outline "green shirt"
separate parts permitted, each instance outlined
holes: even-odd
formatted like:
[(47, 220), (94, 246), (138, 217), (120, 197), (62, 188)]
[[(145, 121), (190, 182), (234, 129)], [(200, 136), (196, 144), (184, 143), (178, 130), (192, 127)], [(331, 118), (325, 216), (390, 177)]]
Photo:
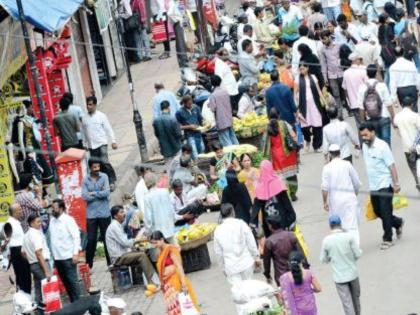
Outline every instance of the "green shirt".
[(54, 117), (53, 122), (55, 127), (58, 131), (58, 135), (61, 139), (62, 145), (67, 147), (77, 145), (79, 142), (77, 135), (79, 122), (77, 117), (73, 113), (67, 112), (62, 112), (58, 113), (56, 117)]
[(346, 283), (355, 280), (358, 276), (357, 266), (356, 263), (357, 259), (361, 257), (362, 251), (356, 243), (356, 241), (352, 234), (346, 232), (340, 229), (336, 229), (331, 232), (331, 234), (324, 238), (321, 251), (321, 261), (324, 263), (331, 263), (333, 271), (333, 278), (336, 283)]

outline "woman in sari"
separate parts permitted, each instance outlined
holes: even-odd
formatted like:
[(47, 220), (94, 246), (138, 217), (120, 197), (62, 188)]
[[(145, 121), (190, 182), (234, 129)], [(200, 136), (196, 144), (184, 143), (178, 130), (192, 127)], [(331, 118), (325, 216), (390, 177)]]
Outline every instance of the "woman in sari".
[(321, 152), (322, 140), (322, 133), (323, 121), (325, 121), (325, 111), (321, 103), (321, 99), (323, 99), (316, 76), (309, 74), (309, 69), (308, 65), (304, 63), (300, 63), (299, 68), (300, 73), (295, 82), (295, 97), (298, 103), (298, 109), (304, 119), (301, 119), (302, 131), (305, 141), (305, 151), (308, 152), (310, 148), (311, 142), (314, 150), (316, 153)]
[(226, 172), (227, 186), (223, 189), (222, 200), (222, 204), (229, 203), (234, 207), (235, 216), (237, 219), (241, 219), (247, 224), (249, 224), (250, 218), (250, 211), (252, 206), (252, 202), (246, 186), (238, 181), (238, 178), (235, 170), (229, 170)]
[(258, 181), (259, 175), (259, 171), (256, 167), (252, 167), (252, 161), (251, 156), (247, 153), (245, 153), (240, 156), (240, 161), (242, 168), (242, 169), (238, 174), (238, 178), (239, 182), (244, 183), (248, 191), (252, 201), (254, 200), (255, 196), (255, 188)]
[(161, 231), (154, 231), (151, 236), (151, 243), (159, 252), (157, 264), (157, 269), (159, 276), (166, 306), (166, 314), (171, 315), (181, 315), (181, 310), (178, 300), (180, 292), (188, 293), (197, 310), (199, 311), (197, 299), (191, 284), (185, 275), (182, 264), (182, 260), (179, 249), (176, 245), (166, 243), (164, 236)]
[(298, 187), (297, 179), (298, 167), (298, 156), (297, 147), (292, 149), (288, 147), (287, 142), (288, 137), (292, 139), (296, 142), (297, 138), (296, 134), (291, 126), (286, 122), (279, 119), (279, 116), (275, 108), (271, 108), (269, 115), (269, 123), (266, 136), (264, 148), (264, 156), (269, 157), (273, 164), (273, 168), (288, 184), (290, 195), (292, 201), (296, 201), (297, 197), (296, 195)]
[(296, 214), (287, 193), (287, 187), (279, 176), (274, 171), (272, 163), (267, 160), (263, 160), (260, 166), (260, 177), (255, 190), (255, 195), (256, 195), (252, 209), (250, 225), (254, 227), (258, 226), (258, 219), (260, 211), (262, 211), (262, 219), (263, 223), (262, 226), (265, 237), (269, 237), (271, 233), (266, 220), (271, 216), (279, 216), (283, 222), (283, 226), (285, 226), (289, 229), (293, 229), (296, 219)]

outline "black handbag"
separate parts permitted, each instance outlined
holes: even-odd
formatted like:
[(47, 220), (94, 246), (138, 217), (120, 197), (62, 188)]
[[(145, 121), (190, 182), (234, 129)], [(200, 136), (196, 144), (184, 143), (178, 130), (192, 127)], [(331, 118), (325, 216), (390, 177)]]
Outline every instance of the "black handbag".
[(287, 147), (289, 151), (293, 151), (298, 149), (299, 146), (298, 145), (296, 141), (291, 136), (287, 126), (284, 122), (282, 122), (285, 129), (285, 133), (286, 147)]
[(140, 23), (140, 16), (138, 12), (133, 12), (132, 17), (131, 15), (128, 19), (124, 19), (124, 26), (125, 32), (129, 32), (135, 30), (139, 30), (141, 26)]

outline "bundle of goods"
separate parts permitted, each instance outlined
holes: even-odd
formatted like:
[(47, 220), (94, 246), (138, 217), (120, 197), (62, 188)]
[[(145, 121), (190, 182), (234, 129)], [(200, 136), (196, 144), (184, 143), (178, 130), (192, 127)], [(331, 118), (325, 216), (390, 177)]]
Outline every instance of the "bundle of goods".
[[(251, 155), (259, 151), (255, 146), (248, 144), (241, 144), (239, 145), (234, 145), (223, 147), (223, 150), (225, 154), (233, 152), (232, 153), (237, 157), (238, 157), (245, 153), (247, 153)], [(208, 153), (203, 153), (198, 155), (198, 159), (210, 159), (216, 156), (214, 152), (210, 152)]]
[(258, 90), (261, 90), (269, 88), (271, 85), (271, 81), (270, 74), (268, 73), (261, 73), (259, 77), (258, 88)]
[(236, 134), (238, 138), (249, 138), (253, 137), (258, 136), (264, 133), (267, 127), (268, 119), (266, 115), (258, 115), (254, 112), (244, 114), (246, 115), (242, 119), (234, 118), (233, 123), (233, 127)]
[(182, 250), (187, 250), (201, 245), (208, 242), (211, 238), (213, 232), (218, 225), (215, 223), (198, 223), (200, 224), (195, 224), (188, 226), (182, 227), (176, 234), (176, 238), (179, 245), (181, 246)]

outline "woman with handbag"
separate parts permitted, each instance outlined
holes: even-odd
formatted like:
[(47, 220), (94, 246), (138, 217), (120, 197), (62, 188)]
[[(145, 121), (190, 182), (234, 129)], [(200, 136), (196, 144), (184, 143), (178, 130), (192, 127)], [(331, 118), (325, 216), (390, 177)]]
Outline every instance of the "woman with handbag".
[(303, 117), (303, 119), (301, 119), (302, 129), (305, 141), (305, 151), (308, 152), (312, 141), (313, 150), (317, 153), (322, 152), (320, 149), (322, 145), (322, 130), (325, 113), (324, 107), (326, 103), (320, 89), (317, 78), (313, 75), (309, 75), (309, 66), (304, 63), (300, 63), (299, 68), (300, 73), (295, 82), (295, 96), (298, 106), (299, 111)]
[(262, 211), (262, 226), (265, 237), (269, 237), (272, 233), (268, 226), (267, 219), (268, 217), (273, 216), (280, 218), (283, 226), (290, 230), (293, 230), (296, 220), (296, 214), (287, 193), (287, 188), (280, 176), (278, 176), (274, 170), (271, 162), (267, 160), (262, 160), (260, 167), (260, 176), (255, 191), (256, 195), (252, 209), (251, 215), (250, 226), (254, 228), (258, 227), (259, 215), (260, 211)]
[(157, 264), (157, 269), (161, 284), (161, 288), (163, 293), (167, 312), (165, 313), (169, 315), (174, 314), (182, 314), (180, 302), (180, 297), (183, 293), (189, 297), (198, 311), (199, 311), (197, 299), (191, 284), (187, 277), (186, 277), (183, 269), (182, 260), (178, 246), (166, 243), (164, 236), (161, 231), (154, 231), (150, 237), (152, 245), (159, 251), (159, 254)]
[(275, 108), (271, 108), (269, 115), (270, 120), (268, 125), (266, 137), (264, 144), (264, 156), (269, 157), (273, 164), (273, 168), (288, 184), (290, 195), (292, 201), (296, 201), (297, 197), (296, 195), (298, 187), (297, 179), (298, 167), (298, 152), (297, 137), (292, 127), (286, 122), (280, 118)]

